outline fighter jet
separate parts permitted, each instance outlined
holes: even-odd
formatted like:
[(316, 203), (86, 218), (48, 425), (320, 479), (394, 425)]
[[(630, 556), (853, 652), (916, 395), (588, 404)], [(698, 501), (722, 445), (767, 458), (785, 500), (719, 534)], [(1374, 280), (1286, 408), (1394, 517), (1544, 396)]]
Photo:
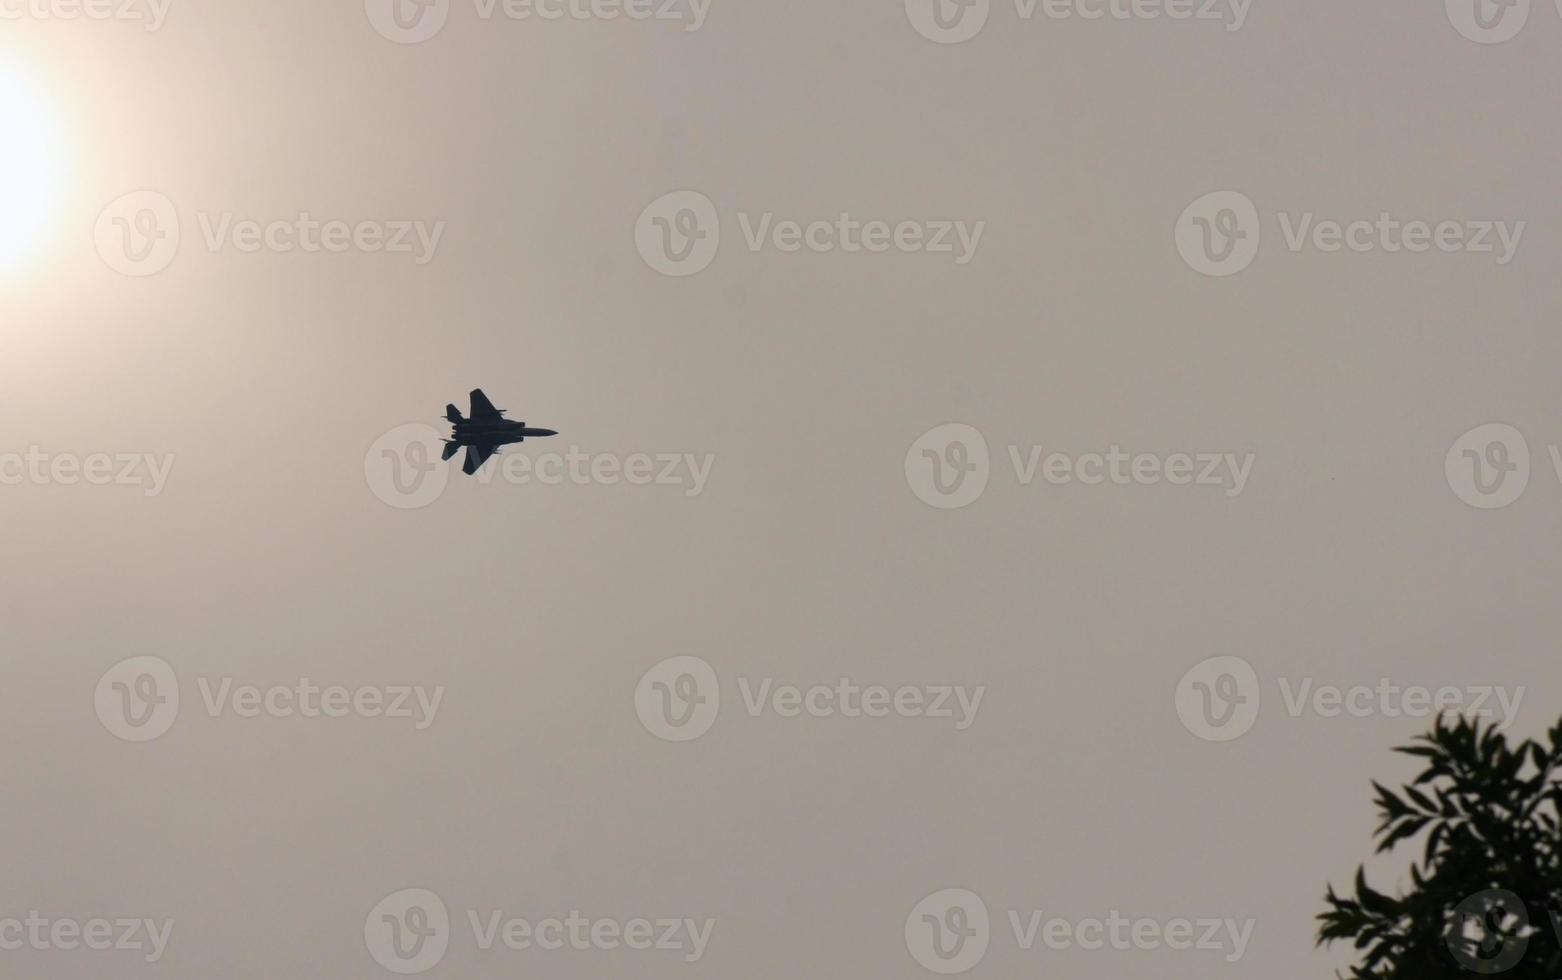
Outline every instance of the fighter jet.
[(504, 417), (505, 411), (496, 408), (480, 388), (470, 392), (470, 418), (463, 418), (455, 404), (447, 404), (446, 417), (453, 427), (452, 439), (446, 439), (442, 459), (449, 461), (463, 446), (466, 450), (462, 470), (467, 475), (475, 474), (491, 456), (497, 454), (502, 446), (521, 442), (528, 438), (556, 436), (556, 431), (543, 428), (528, 428), (524, 422), (510, 421)]

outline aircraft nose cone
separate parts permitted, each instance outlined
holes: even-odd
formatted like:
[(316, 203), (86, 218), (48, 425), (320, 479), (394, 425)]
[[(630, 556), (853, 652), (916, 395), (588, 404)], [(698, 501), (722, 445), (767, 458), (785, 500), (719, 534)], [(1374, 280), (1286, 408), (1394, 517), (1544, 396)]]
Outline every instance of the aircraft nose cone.
[(540, 436), (554, 436), (558, 434), (556, 430), (546, 429), (540, 429), (538, 432)]

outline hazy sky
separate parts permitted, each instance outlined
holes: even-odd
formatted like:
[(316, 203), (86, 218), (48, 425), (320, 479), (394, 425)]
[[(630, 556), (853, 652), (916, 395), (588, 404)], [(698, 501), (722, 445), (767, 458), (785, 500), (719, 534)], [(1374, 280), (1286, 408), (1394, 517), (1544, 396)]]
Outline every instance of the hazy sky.
[[(917, 903), (951, 886), (981, 896), (991, 941), (970, 976), (1326, 978), (1351, 953), (1311, 947), (1326, 882), (1344, 884), (1373, 846), (1369, 781), (1413, 772), (1391, 749), (1429, 726), (1372, 700), (1363, 718), (1287, 710), (1286, 691), (1364, 685), (1524, 689), (1514, 731), (1536, 735), (1557, 719), (1561, 402), (1555, 397), (1562, 214), (1555, 191), (1562, 15), (1539, 0), (1512, 41), (1483, 45), (1441, 4), (1221, 0), (1208, 19), (1080, 18), (1097, 0), (992, 1), (975, 36), (946, 44), (928, 3), (717, 0), (675, 20), (546, 19), (466, 0), (395, 19), (388, 2), (130, 5), (149, 19), (64, 19), (69, 0), (0, 0), (0, 105), (39, 106), (48, 126), (0, 136), (0, 149), (45, 140), (59, 185), (19, 258), (0, 265), (0, 506), (4, 563), (0, 781), (0, 944), (7, 918), (173, 920), (163, 951), (60, 949), (65, 938), (0, 952), (0, 973), (52, 977), (384, 976), (381, 901), (415, 888), (438, 895), (450, 919), (435, 977), (929, 977), (907, 936)], [(1009, 920), (1106, 918), (1252, 921), (1244, 950), (1021, 948)], [(562, 434), (511, 448), (476, 481), (422, 463), (444, 407), (479, 385), (514, 417)], [(1263, 701), (1251, 730), (1224, 743), (1199, 738), (1186, 706), (1238, 674), (1183, 675), (1216, 655), (1250, 664)], [(573, 910), (603, 926), (595, 949), (483, 948), (471, 922), (562, 919)], [(720, 707), (707, 734), (668, 742), (646, 710), (702, 681), (673, 657), (699, 657), (715, 674)], [(748, 699), (845, 681), (903, 698), (885, 717), (845, 717), (837, 694), (794, 717)], [(714, 920), (700, 953), (606, 947), (634, 918)], [(137, 657), (166, 663), (180, 701), (158, 737), (133, 742), (113, 719), (163, 678)], [(1463, 434), (1495, 421), (1528, 439), (1529, 485), (1507, 507), (1465, 466), (1518, 466), (1511, 432)], [(302, 680), (359, 698), (344, 718), (300, 716)], [(967, 716), (927, 716), (943, 685), (982, 695)], [(287, 688), (247, 714), (232, 697), (244, 686)], [(439, 702), (383, 718), (403, 685)], [(0, 202), (41, 201), (20, 167)], [(1327, 221), (1372, 223), (1333, 251)], [(1383, 888), (1404, 878), (1399, 856), (1373, 864)], [(1404, 238), (1419, 220), (1447, 249)]]

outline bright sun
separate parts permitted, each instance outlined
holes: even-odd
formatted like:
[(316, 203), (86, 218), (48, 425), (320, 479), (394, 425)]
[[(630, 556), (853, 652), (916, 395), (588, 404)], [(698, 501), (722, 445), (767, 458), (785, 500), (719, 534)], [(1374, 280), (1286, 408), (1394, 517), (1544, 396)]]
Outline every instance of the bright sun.
[(52, 214), (59, 175), (55, 130), (45, 105), (34, 87), (12, 67), (0, 64), (0, 272), (20, 265), (42, 245), (46, 225)]

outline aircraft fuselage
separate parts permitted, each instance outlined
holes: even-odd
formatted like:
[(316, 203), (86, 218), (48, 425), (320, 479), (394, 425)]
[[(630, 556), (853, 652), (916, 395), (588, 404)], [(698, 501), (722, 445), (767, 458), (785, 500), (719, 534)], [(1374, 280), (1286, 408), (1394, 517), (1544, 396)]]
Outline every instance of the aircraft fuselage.
[(489, 422), (467, 420), (453, 424), (453, 436), (458, 441), (520, 441), (526, 438), (536, 438), (553, 436), (557, 434), (555, 430), (527, 427), (525, 423), (505, 421)]
[(495, 407), (481, 389), (473, 389), (470, 395), (471, 417), (464, 417), (453, 403), (446, 406), (446, 417), (452, 426), (452, 436), (446, 442), (442, 458), (448, 460), (462, 448), (466, 450), (463, 472), (472, 475), (503, 446), (522, 442), (526, 439), (555, 436), (556, 430), (529, 427), (523, 422), (512, 421), (504, 418), (504, 411)]

